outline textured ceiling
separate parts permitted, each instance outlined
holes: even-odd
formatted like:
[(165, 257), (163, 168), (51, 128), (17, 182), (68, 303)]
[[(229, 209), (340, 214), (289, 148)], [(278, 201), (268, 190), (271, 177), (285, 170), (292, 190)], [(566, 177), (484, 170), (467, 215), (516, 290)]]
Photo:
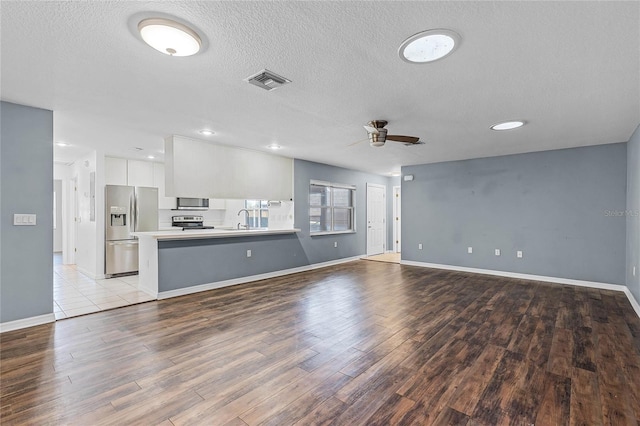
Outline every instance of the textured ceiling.
[[(274, 141), (285, 147), (279, 154), (384, 174), (406, 165), (626, 141), (640, 121), (640, 2), (615, 2), (243, 2), (146, 1), (39, 2), (1, 1), (1, 95), (3, 100), (54, 110), (55, 140), (70, 143), (72, 148), (55, 148), (55, 160), (70, 161), (84, 150), (98, 149), (108, 155), (136, 157), (160, 153), (165, 135), (176, 134), (261, 150)], [(134, 27), (144, 16), (170, 15), (191, 24), (205, 39), (205, 50), (194, 57), (170, 58), (144, 45)], [(430, 64), (414, 65), (399, 60), (397, 50), (403, 40), (414, 33), (431, 28), (449, 28), (462, 35), (462, 44), (450, 57)], [(418, 135), (427, 144), (410, 148), (390, 141), (382, 148), (371, 148), (366, 142), (349, 146), (367, 135), (362, 126), (372, 119), (388, 119), (389, 134)], [(291, 84), (268, 93), (242, 80), (265, 67), (292, 80)], [(524, 128), (500, 133), (489, 130), (491, 123), (516, 118), (528, 120)], [(201, 137), (196, 131), (206, 127), (216, 130), (214, 137)]]

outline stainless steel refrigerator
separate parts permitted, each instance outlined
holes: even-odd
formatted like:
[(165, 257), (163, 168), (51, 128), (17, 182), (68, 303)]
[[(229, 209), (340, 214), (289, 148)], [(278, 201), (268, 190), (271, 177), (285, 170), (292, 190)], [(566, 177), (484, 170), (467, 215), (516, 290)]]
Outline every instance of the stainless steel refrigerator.
[(112, 185), (106, 185), (105, 192), (105, 220), (106, 224), (105, 233), (105, 275), (109, 277), (120, 274), (133, 273), (138, 272), (138, 239), (130, 234), (133, 232), (158, 231), (158, 188)]

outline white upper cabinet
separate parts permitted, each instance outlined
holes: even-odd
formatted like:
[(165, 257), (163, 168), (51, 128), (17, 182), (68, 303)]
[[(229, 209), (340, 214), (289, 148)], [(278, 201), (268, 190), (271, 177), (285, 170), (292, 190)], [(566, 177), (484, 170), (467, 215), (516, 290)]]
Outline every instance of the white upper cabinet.
[(178, 136), (172, 136), (165, 139), (165, 156), (166, 190), (167, 194), (198, 198), (291, 200), (293, 190), (293, 163), (292, 159), (261, 152), (224, 146)]
[(169, 197), (165, 196), (165, 169), (164, 164), (160, 163), (153, 163), (153, 176), (154, 186), (158, 188), (158, 209), (176, 209), (176, 197)]
[(105, 157), (105, 185), (127, 185), (127, 160), (118, 158)]
[(154, 187), (154, 163), (145, 161), (131, 160), (127, 160), (127, 182), (129, 186), (135, 186)]

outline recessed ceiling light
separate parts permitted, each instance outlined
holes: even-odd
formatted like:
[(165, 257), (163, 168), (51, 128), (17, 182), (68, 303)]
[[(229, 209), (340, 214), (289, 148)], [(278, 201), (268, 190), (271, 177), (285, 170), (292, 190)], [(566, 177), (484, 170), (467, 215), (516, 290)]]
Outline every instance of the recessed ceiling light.
[(516, 121), (511, 121), (503, 122), (495, 124), (490, 127), (493, 130), (498, 131), (515, 129), (521, 127), (525, 124), (525, 122), (521, 120), (514, 120)]
[(206, 136), (210, 136), (214, 134), (215, 134), (215, 132), (211, 130), (207, 129), (202, 129), (204, 130), (200, 130), (199, 133)]
[(147, 158), (149, 159), (153, 159), (156, 157), (152, 155), (148, 155)]
[(148, 45), (165, 54), (172, 56), (190, 56), (196, 54), (200, 50), (202, 43), (201, 39), (195, 31), (188, 27), (172, 20), (161, 18), (149, 18), (141, 21), (137, 26), (142, 38)]
[(397, 172), (391, 172), (390, 175), (394, 177), (398, 177), (401, 176), (401, 173)]
[(62, 142), (57, 142), (56, 145), (61, 147), (65, 147), (69, 146), (69, 144)]
[(281, 146), (275, 143), (273, 143), (267, 146), (267, 147), (273, 150), (277, 150), (282, 148)]
[(447, 56), (455, 50), (460, 42), (460, 35), (453, 31), (445, 29), (434, 29), (421, 32), (406, 39), (401, 45), (399, 49), (399, 55), (402, 60), (411, 63), (423, 63), (432, 62), (443, 58)]

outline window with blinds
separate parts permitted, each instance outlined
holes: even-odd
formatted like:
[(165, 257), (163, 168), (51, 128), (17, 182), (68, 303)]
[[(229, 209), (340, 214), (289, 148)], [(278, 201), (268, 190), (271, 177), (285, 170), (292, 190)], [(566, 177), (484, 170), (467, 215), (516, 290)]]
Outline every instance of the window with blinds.
[(309, 202), (310, 234), (315, 235), (355, 232), (355, 195), (356, 187), (352, 185), (339, 184), (312, 180), (310, 183)]

